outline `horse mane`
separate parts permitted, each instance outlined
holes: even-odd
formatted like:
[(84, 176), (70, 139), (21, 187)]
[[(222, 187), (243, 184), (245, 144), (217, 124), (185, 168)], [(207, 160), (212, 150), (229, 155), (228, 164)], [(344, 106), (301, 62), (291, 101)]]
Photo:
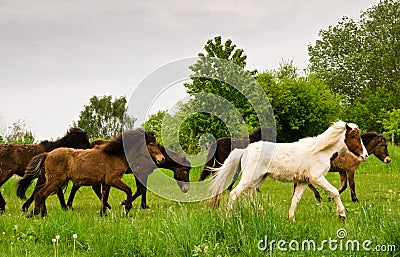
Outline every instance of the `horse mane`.
[(146, 132), (142, 129), (140, 128), (136, 128), (138, 129), (128, 130), (123, 132), (107, 143), (102, 147), (102, 151), (106, 153), (106, 154), (113, 155), (124, 154), (124, 144), (132, 145), (135, 144), (139, 144), (141, 139), (142, 140), (144, 141)]
[[(344, 133), (346, 130), (346, 123), (342, 121), (337, 121), (339, 122), (336, 122), (325, 131), (321, 134), (315, 137), (309, 137), (301, 139), (297, 142), (306, 144), (309, 148), (311, 152), (315, 153), (323, 150), (335, 144), (339, 141), (341, 136), (343, 136), (343, 141), (344, 139)], [(353, 129), (357, 126), (354, 124), (350, 124)]]
[(65, 135), (61, 138), (60, 138), (55, 141), (51, 141), (45, 140), (40, 142), (39, 145), (43, 146), (46, 150), (48, 152), (52, 151), (53, 150), (62, 146), (67, 147), (73, 146), (77, 144), (82, 138), (86, 138), (88, 142), (87, 135), (87, 133), (83, 130), (80, 128), (74, 127), (69, 129)]
[(377, 138), (380, 138), (384, 140), (385, 142), (386, 140), (386, 139), (383, 135), (379, 134), (376, 132), (366, 132), (361, 135), (362, 140), (364, 145), (366, 145), (373, 140)]

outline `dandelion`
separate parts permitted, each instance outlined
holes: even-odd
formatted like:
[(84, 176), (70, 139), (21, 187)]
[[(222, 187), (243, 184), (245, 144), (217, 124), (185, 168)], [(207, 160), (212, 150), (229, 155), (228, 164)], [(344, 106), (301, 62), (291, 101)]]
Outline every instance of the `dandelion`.
[(60, 236), (58, 235), (56, 235), (55, 238), (52, 239), (52, 242), (54, 246), (54, 256), (57, 257), (58, 255), (58, 241), (60, 238)]
[(78, 238), (77, 234), (73, 234), (72, 237), (74, 242), (73, 251), (73, 257), (75, 256), (76, 242), (77, 236)]

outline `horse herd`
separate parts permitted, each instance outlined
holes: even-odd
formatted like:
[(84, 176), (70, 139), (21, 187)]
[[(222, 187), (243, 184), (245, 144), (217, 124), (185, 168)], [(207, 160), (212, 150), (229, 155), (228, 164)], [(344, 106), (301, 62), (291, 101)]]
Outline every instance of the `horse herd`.
[[(111, 140), (98, 140), (90, 143), (86, 132), (78, 128), (71, 128), (64, 137), (53, 142), (43, 141), (38, 144), (25, 145), (5, 144), (0, 145), (0, 187), (15, 174), (22, 177), (17, 183), (17, 196), (25, 200), (25, 194), (32, 181), (37, 178), (37, 182), (33, 193), (21, 208), (25, 213), (34, 200), (34, 208), (30, 216), (40, 214), (44, 217), (47, 213), (45, 201), (51, 194), (57, 194), (61, 205), (64, 210), (71, 208), (75, 194), (81, 186), (91, 186), (101, 202), (100, 215), (106, 215), (107, 208), (111, 208), (108, 202), (110, 188), (114, 187), (125, 192), (127, 198), (123, 202), (126, 214), (131, 210), (133, 201), (141, 195), (141, 208), (148, 208), (146, 201), (147, 179), (154, 169), (159, 168), (171, 169), (174, 173), (174, 178), (182, 192), (186, 193), (189, 189), (190, 162), (182, 155), (164, 147), (157, 143), (155, 134), (151, 131), (146, 131), (139, 128), (125, 131)], [(355, 193), (354, 172), (360, 163), (368, 158), (368, 154), (373, 154), (386, 164), (390, 162), (385, 138), (380, 134), (368, 132), (361, 135), (357, 125), (338, 121), (317, 137), (304, 138), (294, 143), (272, 143), (273, 138), (265, 137), (272, 134), (268, 128), (259, 128), (246, 138), (240, 139), (220, 138), (210, 147), (205, 166), (199, 180), (203, 180), (213, 172), (213, 177), (209, 191), (210, 195), (209, 203), (216, 208), (219, 204), (222, 192), (228, 187), (230, 193), (228, 206), (231, 210), (233, 203), (242, 192), (252, 192), (268, 177), (277, 180), (294, 183), (292, 202), (289, 212), (289, 219), (293, 220), (295, 209), (307, 185), (313, 190), (316, 198), (321, 201), (319, 193), (312, 184), (317, 185), (330, 193), (330, 198), (336, 201), (339, 217), (346, 218), (344, 208), (339, 196), (346, 188), (349, 180), (352, 201), (358, 201)], [(339, 171), (342, 187), (338, 190), (324, 178), (328, 171)], [(136, 184), (136, 191), (133, 195), (131, 188), (121, 180), (124, 174), (134, 173)], [(71, 179), (73, 185), (67, 204), (64, 198), (63, 190)], [(0, 214), (4, 213), (6, 203), (0, 192)], [(233, 185), (242, 172), (240, 180), (236, 187), (232, 190)]]

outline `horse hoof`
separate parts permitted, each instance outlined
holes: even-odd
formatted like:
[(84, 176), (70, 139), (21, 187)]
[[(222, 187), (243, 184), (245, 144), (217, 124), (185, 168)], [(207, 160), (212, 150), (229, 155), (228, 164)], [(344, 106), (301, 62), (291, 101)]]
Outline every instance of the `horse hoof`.
[(123, 206), (126, 204), (126, 200), (124, 200), (120, 202), (120, 205)]
[(359, 202), (358, 198), (354, 197), (356, 198), (352, 198), (352, 201), (355, 202)]
[(346, 221), (346, 215), (344, 214), (339, 214), (339, 218), (344, 221), (345, 219)]

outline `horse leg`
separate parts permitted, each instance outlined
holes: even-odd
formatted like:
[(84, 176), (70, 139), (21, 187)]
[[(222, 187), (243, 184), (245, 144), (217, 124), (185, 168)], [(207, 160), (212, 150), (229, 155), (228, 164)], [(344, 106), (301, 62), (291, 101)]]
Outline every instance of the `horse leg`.
[(126, 193), (127, 197), (125, 204), (125, 214), (127, 215), (132, 207), (132, 192), (131, 188), (124, 183), (120, 178), (119, 178), (106, 182), (107, 184), (116, 188)]
[[(96, 185), (92, 186), (92, 189), (100, 200), (102, 199), (101, 187), (100, 183), (99, 185)], [(111, 209), (111, 207), (108, 202), (108, 199), (105, 203), (105, 207), (109, 209)]]
[(347, 179), (348, 179), (351, 192), (351, 198), (353, 202), (359, 202), (358, 197), (357, 199), (355, 189), (354, 174), (354, 170), (349, 170), (347, 173)]
[[(341, 186), (338, 190), (340, 195), (343, 191), (345, 191), (347, 187), (347, 176), (346, 171), (342, 170), (339, 171), (339, 172), (341, 184)], [(328, 199), (329, 201), (333, 200), (333, 198), (331, 195)]]
[(29, 198), (26, 200), (22, 206), (22, 211), (25, 212), (27, 211), (34, 200), (35, 194), (44, 186), (46, 182), (46, 178), (45, 178), (44, 174), (39, 176), (35, 186), (34, 190)]
[(232, 211), (233, 207), (233, 204), (237, 199), (241, 193), (247, 189), (249, 189), (242, 184), (244, 183), (239, 182), (239, 184), (230, 192), (228, 206), (228, 211)]
[[(69, 197), (68, 196), (67, 206), (69, 209), (73, 209), (72, 204), (73, 206), (73, 201), (77, 191), (78, 191), (81, 186), (77, 185), (73, 183), (73, 184)], [(101, 200), (101, 196), (99, 199)]]
[(103, 216), (107, 216), (107, 212), (106, 214), (107, 209), (106, 204), (105, 204), (108, 200), (110, 189), (110, 185), (104, 184), (102, 186), (101, 206), (100, 209), (100, 215)]
[(294, 185), (294, 191), (292, 195), (292, 198), (291, 207), (290, 207), (288, 216), (289, 220), (294, 221), (294, 213), (298, 203), (301, 199), (302, 195), (304, 192), (305, 188), (306, 188), (308, 183), (303, 183), (295, 182)]
[(322, 197), (320, 195), (318, 191), (312, 184), (308, 184), (308, 186), (313, 192), (316, 199), (320, 202), (322, 201)]
[(214, 158), (215, 160), (214, 154), (205, 165), (200, 175), (199, 181), (203, 181), (204, 180), (210, 175), (212, 171), (206, 167), (214, 167)]
[(239, 176), (241, 169), (240, 165), (235, 173), (231, 183), (228, 187), (228, 190), (231, 191), (235, 182), (236, 182)]
[(48, 183), (36, 193), (34, 197), (35, 199), (35, 207), (33, 213), (35, 215), (41, 213), (42, 217), (46, 216), (47, 212), (46, 206), (45, 202), (48, 196), (49, 196), (53, 193), (58, 191), (63, 183), (62, 180), (60, 184), (60, 182), (55, 181), (54, 183)]
[(136, 183), (139, 193), (141, 196), (141, 208), (144, 209), (150, 209), (147, 205), (146, 195), (147, 193), (147, 186), (146, 188), (148, 176), (144, 176), (139, 182), (139, 180), (135, 175), (135, 179)]
[[(4, 183), (9, 179), (12, 177), (13, 173), (11, 172), (6, 173), (1, 170), (0, 171), (1, 176), (0, 179), (0, 189)], [(1, 193), (1, 189), (0, 191), (0, 214), (3, 214), (5, 210), (6, 203), (4, 198)]]
[(330, 193), (332, 197), (335, 201), (337, 205), (337, 211), (341, 219), (345, 219), (346, 217), (345, 213), (345, 209), (340, 198), (340, 195), (338, 190), (332, 185), (327, 181), (325, 177), (322, 176), (318, 178), (310, 178), (310, 182), (311, 182), (319, 186)]
[(65, 201), (63, 190), (61, 188), (57, 190), (57, 195), (61, 206), (64, 211), (67, 211), (68, 209), (66, 204)]

